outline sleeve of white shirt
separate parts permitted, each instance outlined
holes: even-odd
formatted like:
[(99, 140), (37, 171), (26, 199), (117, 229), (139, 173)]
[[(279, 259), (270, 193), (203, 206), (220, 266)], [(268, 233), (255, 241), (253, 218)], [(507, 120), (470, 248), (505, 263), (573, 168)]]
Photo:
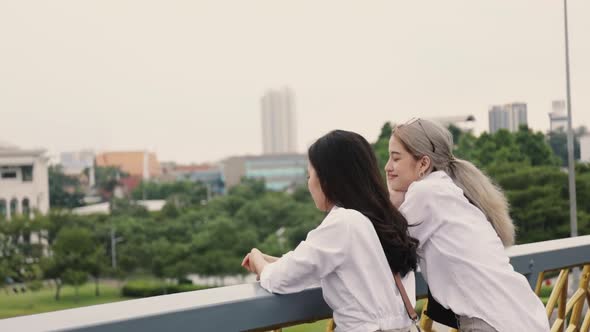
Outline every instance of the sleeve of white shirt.
[(419, 240), (419, 247), (425, 244), (436, 230), (440, 227), (441, 223), (433, 212), (436, 204), (434, 200), (436, 195), (436, 188), (429, 188), (423, 184), (417, 182), (411, 185), (399, 210), (405, 217), (409, 225), (408, 230), (411, 236)]
[(320, 280), (333, 271), (344, 262), (350, 242), (350, 226), (346, 219), (338, 217), (333, 213), (324, 220), (321, 225), (308, 233), (306, 240), (301, 242), (293, 251), (289, 252), (273, 263), (266, 265), (260, 277), (260, 286), (273, 293), (285, 294), (299, 292), (311, 286), (317, 285)]

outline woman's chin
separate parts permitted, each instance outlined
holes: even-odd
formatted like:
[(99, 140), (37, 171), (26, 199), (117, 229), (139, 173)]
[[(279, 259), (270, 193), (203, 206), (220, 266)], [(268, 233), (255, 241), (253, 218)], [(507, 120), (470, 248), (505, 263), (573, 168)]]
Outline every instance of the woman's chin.
[(395, 191), (400, 191), (400, 187), (401, 187), (397, 181), (392, 180), (388, 180), (387, 182), (388, 186), (389, 189)]
[(400, 191), (404, 192), (407, 191), (408, 187), (409, 186), (405, 186), (396, 181), (392, 182), (389, 182), (388, 185), (390, 189), (396, 191)]

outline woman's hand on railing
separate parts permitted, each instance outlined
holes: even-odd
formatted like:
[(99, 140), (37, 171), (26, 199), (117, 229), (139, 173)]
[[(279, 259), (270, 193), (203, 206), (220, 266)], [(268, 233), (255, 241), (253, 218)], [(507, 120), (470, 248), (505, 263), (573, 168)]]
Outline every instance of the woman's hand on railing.
[(250, 253), (245, 256), (243, 260), (241, 265), (249, 271), (257, 275), (257, 280), (259, 280), (263, 270), (267, 264), (272, 263), (268, 260), (278, 259), (278, 258), (271, 256), (266, 255), (256, 248), (253, 248)]
[(244, 258), (241, 264), (242, 268), (243, 267), (250, 272), (254, 272), (252, 267), (250, 265), (250, 253), (248, 253)]

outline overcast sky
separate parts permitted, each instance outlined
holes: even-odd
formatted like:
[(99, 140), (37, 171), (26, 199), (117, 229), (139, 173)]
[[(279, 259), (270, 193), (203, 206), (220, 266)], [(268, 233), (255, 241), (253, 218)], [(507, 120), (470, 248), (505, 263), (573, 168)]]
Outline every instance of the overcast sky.
[[(413, 116), (427, 117), (468, 114), (476, 115), (478, 131), (488, 129), (487, 110), (490, 105), (519, 101), (528, 102), (529, 125), (544, 132), (549, 126), (548, 115), (552, 99), (565, 98), (563, 2), (558, 0), (475, 1), (471, 0), (418, 1), (323, 1), (319, 0), (151, 1), (142, 0), (50, 1), (0, 0), (0, 140), (27, 148), (44, 147), (53, 155), (63, 151), (83, 149), (106, 150), (151, 149), (161, 161), (194, 162), (216, 161), (226, 156), (262, 152), (262, 141), (259, 99), (266, 89), (289, 85), (296, 93), (298, 149), (303, 152), (314, 139), (335, 128), (357, 131), (373, 142), (385, 121), (402, 122)], [(590, 0), (570, 0), (570, 40), (574, 125), (590, 124)]]

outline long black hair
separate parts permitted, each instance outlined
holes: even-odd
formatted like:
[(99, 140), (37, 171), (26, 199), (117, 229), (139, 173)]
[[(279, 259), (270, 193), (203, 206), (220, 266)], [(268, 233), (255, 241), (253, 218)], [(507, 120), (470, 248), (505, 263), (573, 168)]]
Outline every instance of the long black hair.
[(369, 143), (361, 136), (353, 132), (339, 130), (335, 130), (320, 138), (308, 148), (309, 161), (316, 172), (323, 192), (327, 200), (338, 207), (357, 210), (368, 218), (373, 224), (392, 272), (404, 275), (417, 267), (417, 256), (416, 252), (418, 241), (409, 235), (407, 222), (403, 215), (394, 207), (390, 200), (388, 191), (379, 171), (378, 164), (374, 153)]

